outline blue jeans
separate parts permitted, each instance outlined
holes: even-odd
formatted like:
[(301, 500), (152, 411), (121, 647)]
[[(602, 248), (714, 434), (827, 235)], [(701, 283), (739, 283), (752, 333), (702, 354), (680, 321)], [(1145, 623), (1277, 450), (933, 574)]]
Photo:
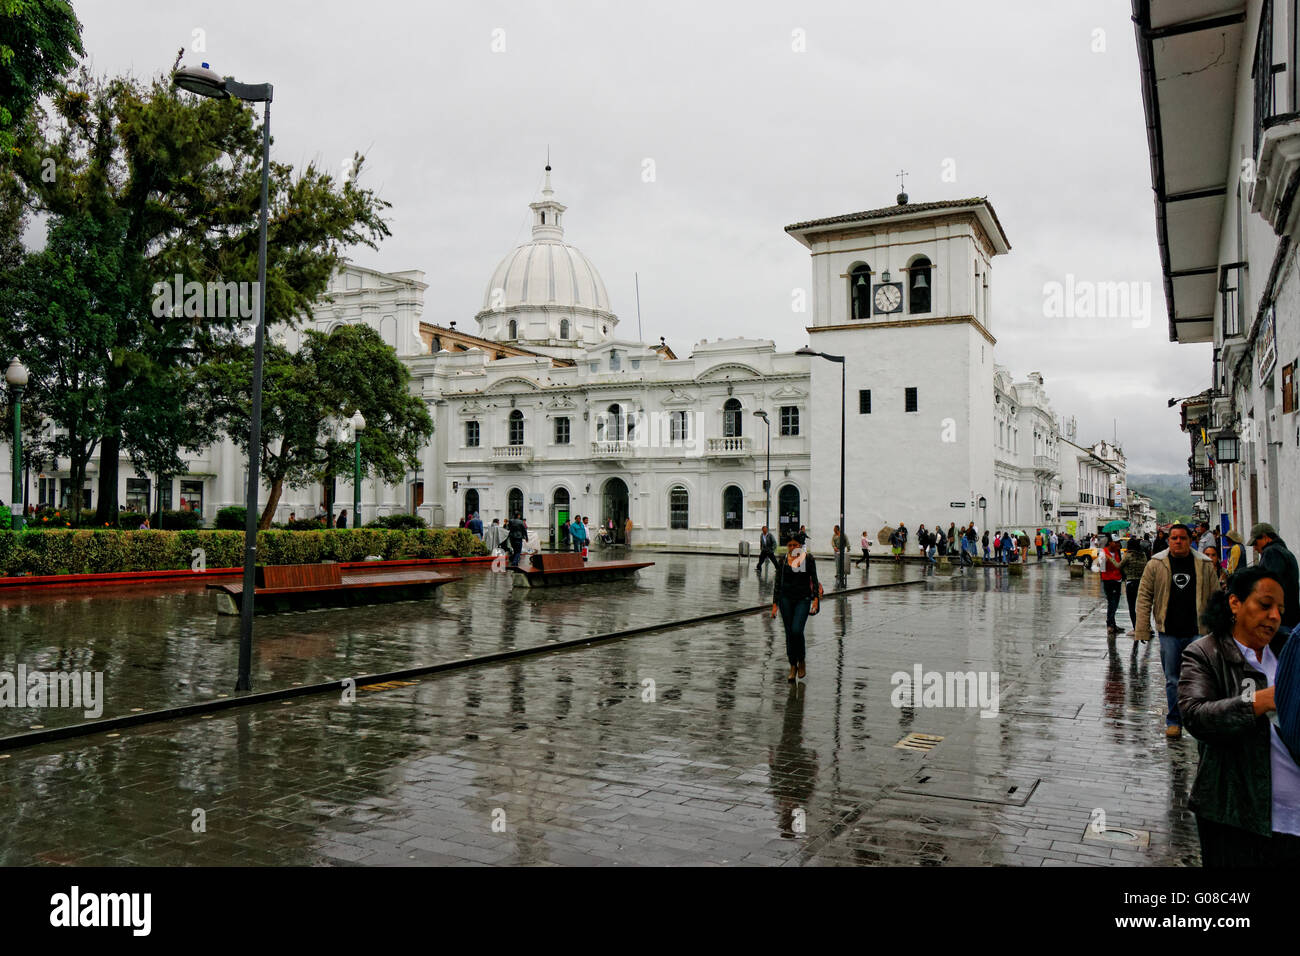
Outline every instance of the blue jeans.
[(1159, 638), (1162, 668), (1164, 672), (1168, 712), (1166, 722), (1167, 726), (1181, 725), (1182, 721), (1177, 704), (1177, 687), (1180, 673), (1182, 652), (1198, 637), (1181, 638), (1159, 633)]
[(805, 661), (805, 646), (804, 631), (811, 604), (811, 597), (794, 600), (781, 593), (776, 602), (784, 626), (786, 643), (787, 657), (791, 667)]

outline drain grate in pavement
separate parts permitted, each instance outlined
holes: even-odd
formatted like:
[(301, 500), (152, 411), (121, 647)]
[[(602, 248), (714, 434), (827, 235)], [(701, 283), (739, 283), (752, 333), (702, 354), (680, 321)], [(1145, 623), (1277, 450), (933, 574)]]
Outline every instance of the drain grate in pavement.
[(1085, 830), (1083, 837), (1084, 842), (1096, 842), (1107, 843), (1134, 848), (1144, 848), (1150, 845), (1150, 831), (1108, 827), (1100, 830), (1094, 830), (1090, 824)]
[(934, 749), (944, 737), (914, 732), (907, 735), (893, 746), (897, 749), (907, 749), (927, 752)]
[(961, 800), (1017, 806), (1025, 806), (1041, 779), (1014, 779), (1001, 776), (979, 775), (962, 771), (933, 768), (918, 770), (908, 783), (898, 788), (898, 792)]

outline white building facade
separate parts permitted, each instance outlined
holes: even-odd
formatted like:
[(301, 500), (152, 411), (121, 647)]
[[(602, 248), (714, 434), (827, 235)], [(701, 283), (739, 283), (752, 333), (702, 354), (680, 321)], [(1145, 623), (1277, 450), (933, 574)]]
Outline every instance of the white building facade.
[[(503, 519), (520, 514), (546, 543), (565, 544), (565, 520), (580, 514), (622, 536), (630, 518), (635, 543), (734, 549), (766, 523), (783, 536), (806, 524), (817, 547), (826, 546), (840, 510), (840, 401), (844, 395), (846, 495), (849, 537), (900, 522), (1001, 528), (1063, 526), (1073, 467), (1038, 372), (1017, 384), (994, 361), (992, 261), (1011, 247), (989, 202), (977, 199), (894, 206), (788, 226), (786, 231), (810, 251), (813, 278), (810, 348), (846, 359), (834, 364), (806, 351), (779, 353), (771, 340), (729, 337), (701, 341), (682, 359), (663, 341), (651, 345), (623, 336), (603, 281), (591, 259), (565, 239), (566, 207), (556, 199), (548, 169), (541, 199), (530, 204), (533, 234), (490, 271), (473, 332), (427, 321), (423, 272), (387, 273), (348, 264), (336, 274), (307, 322), (320, 332), (359, 322), (375, 328), (412, 372), (411, 388), (427, 405), (436, 427), (417, 464), (399, 483), (363, 482), (362, 522), (382, 514), (417, 513), (436, 526), (455, 524), (469, 512)], [(219, 507), (244, 503), (245, 462), (233, 443), (224, 442), (189, 460), (186, 474), (165, 480), (163, 506), (194, 505), (210, 523)], [(314, 516), (330, 488), (285, 488), (275, 519)], [(159, 489), (122, 462), (120, 497), (127, 503)], [(333, 479), (334, 511), (352, 507), (351, 475)], [(30, 501), (58, 501), (58, 469), (51, 467), (50, 484), (31, 489)], [(281, 324), (269, 330), (273, 340), (296, 349), (302, 334)]]
[(1133, 8), (1156, 207), (1157, 242), (1161, 257), (1171, 342), (1207, 344), (1207, 391), (1183, 405), (1183, 426), (1191, 436), (1190, 481), (1212, 523), (1247, 533), (1254, 523), (1270, 521), (1292, 545), (1300, 534), (1300, 408), (1295, 371), (1300, 358), (1300, 271), (1296, 241), (1300, 227), (1300, 7), (1280, 0), (1202, 0), (1134, 0)]

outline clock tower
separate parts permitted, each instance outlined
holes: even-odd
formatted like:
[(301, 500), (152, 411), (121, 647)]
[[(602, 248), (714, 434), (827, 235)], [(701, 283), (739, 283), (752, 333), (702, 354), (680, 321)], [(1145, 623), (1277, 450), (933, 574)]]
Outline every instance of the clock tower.
[[(785, 231), (811, 251), (813, 319), (807, 330), (812, 350), (845, 357), (846, 473), (846, 531), (852, 541), (865, 528), (873, 537), (882, 526), (907, 522), (912, 548), (918, 523), (962, 526), (973, 520), (982, 532), (989, 518), (976, 507), (980, 497), (993, 498), (994, 411), (993, 406), (994, 338), (991, 311), (991, 263), (1011, 247), (990, 203), (983, 198), (911, 204), (902, 192), (896, 205), (789, 225)], [(811, 515), (819, 541), (839, 519), (839, 423), (832, 411), (840, 405), (841, 375), (832, 363), (812, 358), (811, 404), (821, 412), (813, 421)]]

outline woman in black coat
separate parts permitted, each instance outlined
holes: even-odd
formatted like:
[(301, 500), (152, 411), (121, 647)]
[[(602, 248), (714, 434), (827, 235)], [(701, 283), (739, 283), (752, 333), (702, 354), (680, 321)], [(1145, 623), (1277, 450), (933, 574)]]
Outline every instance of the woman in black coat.
[(787, 657), (790, 665), (788, 682), (806, 677), (804, 628), (809, 613), (815, 613), (821, 593), (813, 555), (796, 539), (791, 539), (786, 557), (776, 564), (772, 609), (772, 617), (781, 614), (785, 632)]
[(1231, 577), (1225, 591), (1213, 592), (1203, 618), (1211, 633), (1193, 642), (1183, 653), (1177, 699), (1185, 727), (1198, 741), (1200, 760), (1189, 803), (1197, 818), (1204, 867), (1300, 865), (1300, 770), (1267, 714), (1275, 711), (1274, 686), (1278, 660), (1290, 632), (1279, 628), (1284, 601), (1282, 586), (1273, 572), (1254, 566)]

